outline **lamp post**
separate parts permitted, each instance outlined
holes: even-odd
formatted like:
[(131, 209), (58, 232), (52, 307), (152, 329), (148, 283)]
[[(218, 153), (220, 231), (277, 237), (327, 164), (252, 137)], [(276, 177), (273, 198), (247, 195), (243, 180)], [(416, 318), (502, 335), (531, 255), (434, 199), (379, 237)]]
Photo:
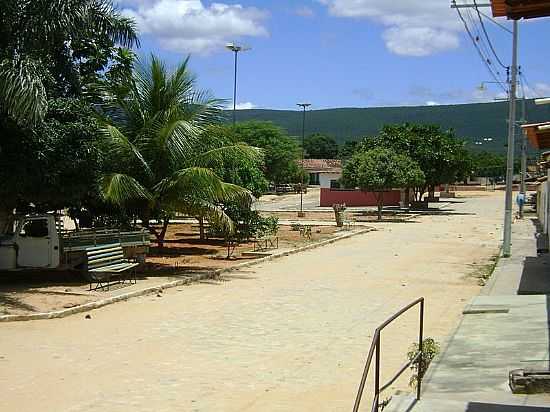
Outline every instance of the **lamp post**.
[[(303, 109), (302, 130), (301, 153), (301, 161), (302, 169), (304, 166), (304, 149), (305, 131), (306, 109), (312, 105), (309, 103), (300, 103), (296, 104)], [(303, 170), (301, 174), (300, 198), (300, 212), (298, 213), (298, 217), (303, 217), (306, 215), (303, 211), (303, 197), (304, 177)]]
[(238, 57), (238, 53), (250, 50), (250, 47), (247, 47), (233, 43), (228, 43), (225, 48), (234, 53), (234, 79), (233, 102), (233, 127), (236, 123), (236, 108), (237, 86), (237, 77)]

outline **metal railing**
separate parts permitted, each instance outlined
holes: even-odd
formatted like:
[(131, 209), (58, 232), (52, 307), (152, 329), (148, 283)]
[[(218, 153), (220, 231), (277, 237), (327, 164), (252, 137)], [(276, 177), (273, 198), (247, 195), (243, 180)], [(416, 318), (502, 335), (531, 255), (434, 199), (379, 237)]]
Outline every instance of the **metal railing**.
[[(385, 321), (376, 330), (368, 354), (365, 366), (354, 405), (353, 412), (358, 412), (371, 364), (374, 356), (375, 357), (374, 397), (371, 409), (372, 412), (378, 412), (380, 407), (380, 393), (389, 387), (412, 365), (418, 361), (418, 377), (416, 391), (416, 399), (420, 401), (422, 374), (423, 369), (422, 367), (424, 310), (424, 298), (422, 297), (410, 303)], [(388, 382), (383, 385), (380, 384), (380, 351), (381, 333), (383, 329), (404, 313), (420, 304), (419, 321), (419, 325), (418, 352), (416, 356), (403, 365), (393, 377)]]

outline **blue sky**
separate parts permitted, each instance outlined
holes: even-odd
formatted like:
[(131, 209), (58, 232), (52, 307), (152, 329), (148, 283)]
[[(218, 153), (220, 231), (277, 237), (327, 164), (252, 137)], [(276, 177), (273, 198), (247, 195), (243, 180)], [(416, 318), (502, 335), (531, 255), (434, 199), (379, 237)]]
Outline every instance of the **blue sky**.
[[(231, 99), (233, 83), (233, 57), (223, 46), (232, 41), (251, 46), (251, 50), (240, 55), (238, 105), (243, 108), (294, 109), (297, 102), (308, 101), (317, 109), (337, 107), (362, 107), (442, 104), (489, 101), (503, 95), (498, 85), (488, 84), (486, 92), (476, 89), (480, 82), (492, 79), (467, 35), (461, 22), (446, 0), (222, 0), (117, 0), (123, 13), (136, 19), (141, 35), (141, 54), (155, 53), (173, 65), (191, 53), (191, 67), (197, 76), (200, 87), (211, 90), (216, 97)], [(550, 51), (541, 40), (550, 38), (550, 24), (548, 19), (520, 23), (520, 62), (527, 80), (526, 89), (529, 97), (550, 95), (550, 76), (543, 63), (550, 60)], [(486, 30), (500, 58), (506, 66), (511, 60), (511, 35), (485, 19)], [(465, 15), (469, 28), (482, 39), (477, 43), (491, 55), (476, 16), (472, 11), (472, 16)], [(504, 71), (491, 56), (491, 66), (505, 78)], [(511, 27), (509, 22), (499, 18), (501, 24)]]

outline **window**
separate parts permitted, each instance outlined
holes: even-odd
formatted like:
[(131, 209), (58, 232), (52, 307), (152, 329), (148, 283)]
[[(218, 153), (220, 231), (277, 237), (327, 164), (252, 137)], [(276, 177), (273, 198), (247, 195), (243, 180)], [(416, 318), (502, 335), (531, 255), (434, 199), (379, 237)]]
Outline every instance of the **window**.
[(310, 185), (320, 185), (320, 174), (318, 173), (310, 173), (310, 177), (309, 182)]
[(47, 219), (37, 219), (35, 220), (30, 220), (25, 222), (20, 232), (20, 236), (25, 237), (39, 238), (43, 238), (48, 236), (48, 223)]

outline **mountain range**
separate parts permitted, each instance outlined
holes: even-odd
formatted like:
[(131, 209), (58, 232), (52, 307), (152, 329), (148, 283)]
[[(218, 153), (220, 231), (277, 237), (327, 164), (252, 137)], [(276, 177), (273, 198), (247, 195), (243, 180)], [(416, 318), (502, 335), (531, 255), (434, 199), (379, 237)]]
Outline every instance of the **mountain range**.
[[(457, 136), (468, 142), (471, 149), (502, 153), (506, 151), (508, 108), (508, 101), (499, 102), (430, 106), (375, 107), (371, 108), (340, 108), (308, 111), (306, 115), (306, 135), (318, 132), (332, 136), (340, 143), (351, 140), (358, 140), (365, 136), (376, 135), (383, 125), (397, 123), (428, 123), (439, 124), (445, 129), (453, 129)], [(253, 120), (270, 121), (287, 130), (290, 135), (299, 138), (302, 132), (302, 111), (255, 109), (237, 111), (238, 122)], [(533, 100), (525, 100), (525, 117), (528, 124), (550, 120), (550, 106), (536, 106)], [(518, 100), (518, 120), (522, 115), (522, 100)]]

